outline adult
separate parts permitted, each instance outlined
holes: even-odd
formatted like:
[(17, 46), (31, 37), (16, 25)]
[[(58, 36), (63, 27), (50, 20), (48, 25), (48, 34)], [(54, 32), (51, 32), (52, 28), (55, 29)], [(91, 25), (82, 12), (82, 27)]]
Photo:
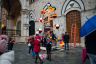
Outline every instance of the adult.
[(13, 40), (10, 36), (9, 38), (8, 45), (8, 50), (12, 50), (13, 49), (14, 41), (15, 43), (14, 38)]
[(52, 43), (52, 38), (48, 38), (47, 41), (46, 46), (47, 54), (47, 58), (50, 62), (51, 60), (51, 55)]
[(29, 49), (28, 53), (30, 54), (31, 50), (33, 53), (34, 43), (34, 36), (30, 36), (28, 40), (28, 45)]
[(86, 36), (85, 37), (85, 44), (88, 56), (90, 60), (90, 64), (96, 64), (96, 30), (90, 34)]
[(40, 34), (36, 32), (36, 35), (34, 41), (34, 51), (36, 55), (35, 62), (36, 64), (38, 59), (40, 60), (40, 64), (44, 63), (43, 62), (39, 56), (40, 48), (41, 37), (38, 35)]
[(52, 32), (54, 31), (50, 32), (52, 39), (52, 40), (56, 40), (56, 35)]
[(6, 39), (8, 39), (6, 35), (0, 35), (0, 64), (12, 64), (12, 63), (14, 60), (14, 51), (11, 51), (7, 52), (7, 48), (8, 40)]
[(69, 36), (68, 32), (65, 32), (64, 39), (65, 46), (65, 50), (69, 50)]
[(54, 35), (53, 31), (50, 31), (50, 35), (49, 33), (50, 37), (51, 39), (52, 37), (52, 44), (56, 47), (57, 46), (56, 39), (57, 39), (55, 33)]

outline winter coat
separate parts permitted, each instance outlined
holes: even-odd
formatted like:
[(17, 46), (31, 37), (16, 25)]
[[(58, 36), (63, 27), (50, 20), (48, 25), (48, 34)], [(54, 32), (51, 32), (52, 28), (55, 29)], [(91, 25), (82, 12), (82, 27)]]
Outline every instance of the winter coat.
[(11, 52), (4, 53), (1, 55), (0, 56), (0, 64), (12, 64), (14, 61), (14, 51), (9, 51)]
[(7, 50), (7, 41), (5, 39), (1, 39), (3, 40), (0, 40), (0, 52), (3, 53)]
[(40, 41), (40, 36), (36, 36), (34, 42), (34, 52), (39, 53), (40, 51), (40, 45), (41, 39)]
[(52, 40), (55, 40), (56, 38), (56, 37), (54, 33), (50, 36), (52, 36)]
[(52, 44), (51, 40), (50, 42), (47, 42), (46, 47), (47, 50), (51, 50)]
[(69, 35), (66, 35), (65, 33), (64, 37), (64, 41), (65, 43), (69, 43)]
[(95, 31), (86, 36), (85, 37), (85, 44), (87, 52), (88, 53), (96, 55), (96, 29)]

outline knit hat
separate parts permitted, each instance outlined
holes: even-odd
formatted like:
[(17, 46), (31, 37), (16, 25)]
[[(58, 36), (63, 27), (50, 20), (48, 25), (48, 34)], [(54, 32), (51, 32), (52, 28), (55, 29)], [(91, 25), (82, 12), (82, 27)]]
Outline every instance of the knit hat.
[(3, 40), (0, 40), (0, 53), (4, 53), (7, 49), (7, 41), (5, 39), (1, 39)]

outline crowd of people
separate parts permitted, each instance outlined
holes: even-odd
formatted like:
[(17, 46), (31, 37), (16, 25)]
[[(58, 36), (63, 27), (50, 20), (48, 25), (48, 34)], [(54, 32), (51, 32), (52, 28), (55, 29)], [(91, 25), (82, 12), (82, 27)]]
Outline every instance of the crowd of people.
[[(52, 58), (51, 57), (52, 46), (54, 45), (55, 47), (57, 45), (57, 41), (56, 43), (57, 38), (55, 34), (51, 31), (46, 33), (45, 33), (43, 37), (40, 36), (38, 32), (37, 34), (37, 31), (35, 36), (31, 36), (28, 38), (28, 42), (27, 42), (29, 49), (28, 53), (30, 54), (30, 52), (33, 53), (35, 53), (36, 57), (35, 58), (35, 63), (37, 63), (37, 59), (39, 59), (41, 64), (43, 64), (43, 60), (40, 58), (39, 54), (41, 50), (40, 49), (41, 45), (42, 46), (46, 48), (47, 58), (47, 60), (51, 61)], [(69, 35), (66, 31), (65, 34), (62, 35), (62, 41), (64, 41), (65, 45), (65, 50), (69, 50)]]
[(47, 59), (50, 60), (51, 60), (51, 52), (52, 42), (52, 38), (49, 37), (51, 36), (47, 34), (43, 37), (40, 36), (39, 33), (36, 33), (36, 36), (30, 36), (28, 40), (28, 43), (27, 43), (29, 47), (29, 49), (28, 53), (30, 54), (31, 51), (33, 53), (34, 51), (36, 56), (35, 59), (35, 63), (37, 63), (37, 59), (41, 60), (40, 61), (40, 64), (43, 64), (43, 60), (41, 59), (39, 55), (40, 51), (40, 45), (44, 46), (45, 47), (46, 47), (48, 57), (47, 55)]
[[(44, 36), (40, 36), (40, 35), (37, 31), (35, 36), (29, 36), (27, 44), (28, 44), (29, 49), (28, 53), (30, 54), (34, 54), (33, 55), (35, 59), (34, 63), (35, 62), (37, 64), (38, 62), (38, 58), (40, 62), (40, 64), (43, 64), (44, 61), (43, 60), (40, 56), (39, 54), (41, 51), (41, 46), (47, 49), (43, 51), (46, 51), (47, 57), (46, 59), (50, 61), (52, 60), (51, 56), (52, 48), (53, 44), (55, 47), (57, 44), (57, 39), (59, 41), (55, 34), (54, 33), (50, 31), (50, 32), (44, 34)], [(14, 51), (12, 50), (15, 42), (16, 41), (12, 38), (7, 36), (7, 35), (3, 33), (1, 34), (0, 35), (0, 64), (7, 64), (5, 63), (9, 64), (13, 64), (12, 63), (14, 60)], [(95, 57), (96, 53), (96, 42), (95, 44), (96, 38), (95, 39), (96, 35), (96, 31), (95, 31), (90, 34), (86, 36), (85, 37), (85, 43), (86, 51), (87, 55), (90, 60), (90, 63), (92, 64), (96, 64), (96, 55)], [(70, 37), (68, 33), (69, 32), (65, 32), (65, 34), (62, 34), (62, 39), (61, 39), (64, 43), (64, 47), (62, 47), (66, 50), (69, 50), (70, 49), (69, 44)], [(6, 59), (7, 58), (7, 60), (3, 60)], [(10, 58), (11, 56), (11, 60)]]

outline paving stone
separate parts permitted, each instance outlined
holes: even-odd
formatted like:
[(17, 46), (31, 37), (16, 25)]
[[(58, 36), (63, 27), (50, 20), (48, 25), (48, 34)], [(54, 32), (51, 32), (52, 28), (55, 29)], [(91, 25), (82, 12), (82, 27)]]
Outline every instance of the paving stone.
[[(59, 50), (52, 51), (52, 61), (51, 62), (47, 60), (45, 60), (43, 64), (82, 64), (81, 57), (82, 48), (81, 47), (77, 47), (75, 48), (71, 48), (69, 51)], [(32, 58), (31, 54), (28, 54), (28, 48), (26, 44), (16, 44), (14, 45), (15, 55), (15, 60), (14, 64), (34, 64), (34, 58)], [(87, 59), (87, 61), (86, 64), (88, 64), (89, 63)], [(43, 53), (42, 50), (41, 53)]]

